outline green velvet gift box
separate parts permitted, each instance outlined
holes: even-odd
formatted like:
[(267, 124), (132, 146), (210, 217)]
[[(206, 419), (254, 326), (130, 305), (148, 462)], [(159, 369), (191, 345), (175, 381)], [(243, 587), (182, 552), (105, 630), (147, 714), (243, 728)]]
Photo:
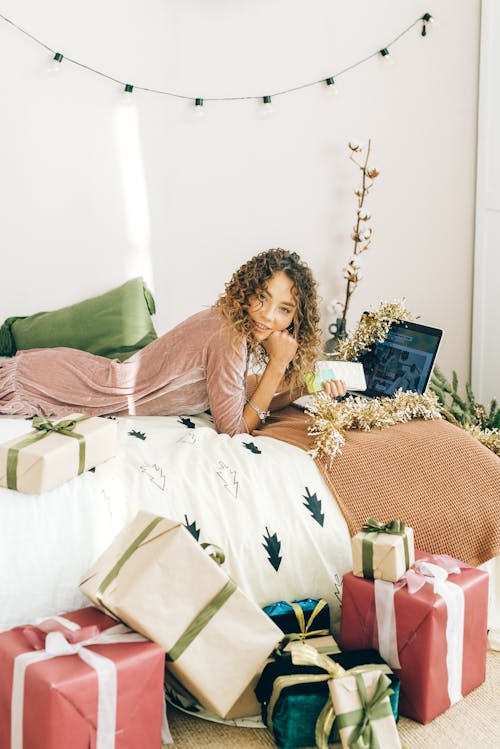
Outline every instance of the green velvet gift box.
[[(326, 673), (322, 669), (314, 666), (295, 665), (288, 654), (286, 654), (276, 660), (267, 664), (255, 689), (256, 696), (261, 704), (263, 722), (270, 728), (279, 749), (296, 749), (315, 746), (316, 723), (329, 698), (328, 680), (316, 681), (308, 681), (307, 676), (317, 677)], [(328, 656), (346, 670), (369, 664), (379, 664), (390, 679), (393, 693), (390, 697), (391, 706), (396, 722), (398, 718), (399, 682), (376, 650), (367, 650), (347, 651)], [(296, 684), (279, 689), (283, 683), (289, 681), (281, 677), (293, 676), (303, 677)], [(334, 723), (329, 739), (329, 743), (340, 742), (338, 731)]]

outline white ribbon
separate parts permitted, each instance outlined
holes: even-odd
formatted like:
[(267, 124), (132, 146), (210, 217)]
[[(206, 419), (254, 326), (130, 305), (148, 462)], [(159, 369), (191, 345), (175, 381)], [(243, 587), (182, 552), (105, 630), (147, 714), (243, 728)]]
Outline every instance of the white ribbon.
[[(11, 749), (23, 749), (23, 718), (25, 673), (28, 666), (34, 663), (65, 655), (76, 655), (96, 671), (98, 682), (98, 704), (96, 749), (114, 749), (115, 745), (117, 689), (116, 666), (112, 660), (87, 649), (86, 646), (96, 644), (106, 644), (148, 641), (145, 637), (132, 631), (126, 626), (119, 624), (108, 629), (96, 636), (75, 644), (69, 643), (60, 631), (49, 632), (46, 637), (45, 650), (31, 651), (18, 655), (14, 662), (13, 683), (11, 703)], [(70, 629), (75, 631), (75, 623), (60, 617), (51, 617)]]
[[(423, 560), (415, 562), (414, 569), (408, 571), (407, 575), (419, 576), (424, 581), (433, 585), (434, 592), (444, 600), (447, 609), (446, 640), (447, 645), (446, 660), (448, 679), (448, 693), (451, 705), (462, 698), (462, 671), (465, 603), (463, 588), (447, 580), (449, 572), (460, 573), (460, 567), (456, 565), (447, 569)], [(392, 668), (400, 668), (397, 647), (396, 627), (394, 603), (394, 592), (402, 585), (375, 580), (375, 602), (380, 654)], [(419, 589), (409, 586), (410, 595)], [(389, 592), (388, 587), (393, 591)]]
[(378, 634), (378, 649), (381, 656), (391, 668), (396, 669), (401, 668), (399, 659), (397, 643), (397, 634), (394, 601), (394, 597), (395, 589), (393, 583), (383, 580), (375, 579), (375, 604)]

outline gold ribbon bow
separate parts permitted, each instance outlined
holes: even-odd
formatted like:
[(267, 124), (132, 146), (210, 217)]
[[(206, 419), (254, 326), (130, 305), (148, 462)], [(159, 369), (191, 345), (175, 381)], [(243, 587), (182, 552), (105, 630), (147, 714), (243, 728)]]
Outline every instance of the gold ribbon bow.
[(313, 637), (320, 636), (324, 636), (329, 634), (329, 629), (320, 629), (312, 630), (311, 627), (317, 617), (327, 604), (326, 600), (320, 599), (311, 613), (306, 624), (304, 612), (300, 605), (296, 602), (292, 602), (291, 605), (296, 617), (299, 627), (299, 633), (302, 640)]
[(79, 443), (79, 454), (78, 475), (84, 471), (85, 463), (85, 436), (74, 432), (77, 423), (89, 419), (91, 416), (82, 416), (77, 418), (65, 419), (55, 423), (47, 419), (37, 416), (33, 418), (32, 425), (35, 431), (9, 448), (7, 455), (7, 487), (11, 489), (17, 489), (17, 471), (19, 454), (22, 449), (43, 439), (52, 433), (56, 433), (77, 439)]
[[(376, 518), (370, 517), (362, 527), (362, 531), (368, 534), (373, 533), (384, 533), (392, 535), (398, 535), (402, 537), (404, 547), (406, 570), (410, 565), (410, 561), (408, 541), (406, 533), (406, 524), (397, 518), (386, 523), (379, 522)], [(362, 541), (362, 560), (363, 576), (367, 578), (373, 576), (373, 539), (368, 536)]]

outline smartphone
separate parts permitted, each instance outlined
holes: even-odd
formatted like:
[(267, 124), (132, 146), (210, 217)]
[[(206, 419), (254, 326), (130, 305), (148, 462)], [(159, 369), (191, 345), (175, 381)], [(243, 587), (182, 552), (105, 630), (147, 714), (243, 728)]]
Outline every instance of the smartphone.
[(335, 379), (344, 380), (348, 391), (365, 391), (367, 386), (362, 362), (338, 361), (317, 361), (315, 369), (315, 373), (306, 376), (306, 382), (309, 393), (315, 393), (323, 390), (323, 382), (330, 379)]

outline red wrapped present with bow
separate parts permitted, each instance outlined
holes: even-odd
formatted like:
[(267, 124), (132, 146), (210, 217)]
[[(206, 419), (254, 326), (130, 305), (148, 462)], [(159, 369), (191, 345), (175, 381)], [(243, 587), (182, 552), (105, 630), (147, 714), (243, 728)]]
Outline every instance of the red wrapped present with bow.
[(60, 749), (67, 746), (74, 749), (157, 749), (161, 746), (162, 728), (166, 727), (163, 696), (164, 650), (91, 606), (65, 615), (45, 620), (36, 626), (17, 627), (0, 635), (0, 749)]
[(446, 555), (433, 555), (416, 550), (416, 562), (401, 582), (373, 581), (347, 573), (343, 579), (343, 595), (340, 634), (340, 644), (343, 650), (376, 648), (401, 681), (400, 713), (422, 723), (428, 723), (484, 681), (486, 666), (487, 632), (488, 574)]

